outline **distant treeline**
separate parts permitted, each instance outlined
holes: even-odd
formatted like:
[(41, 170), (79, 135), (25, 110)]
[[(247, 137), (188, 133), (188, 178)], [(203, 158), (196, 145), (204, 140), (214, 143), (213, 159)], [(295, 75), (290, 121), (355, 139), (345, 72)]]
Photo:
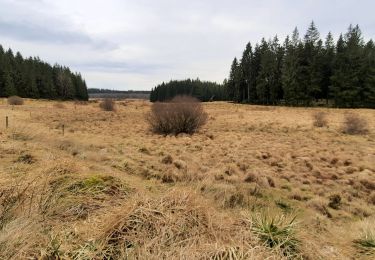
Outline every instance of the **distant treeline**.
[(340, 36), (335, 44), (332, 34), (328, 34), (324, 42), (320, 38), (319, 32), (312, 21), (303, 39), (300, 39), (299, 32), (295, 29), (291, 37), (287, 36), (282, 46), (276, 36), (271, 40), (267, 41), (263, 38), (253, 49), (251, 42), (247, 44), (240, 61), (235, 58), (232, 64), (229, 79), (224, 81), (229, 99), (238, 102), (272, 105), (280, 104), (309, 106), (315, 104), (319, 99), (324, 104), (339, 107), (366, 107), (375, 108), (375, 46), (373, 41), (364, 42), (359, 26), (350, 26), (346, 34)]
[(92, 98), (102, 98), (123, 99), (149, 99), (150, 95), (150, 91), (126, 90), (127, 91), (119, 90), (100, 89), (94, 88), (90, 88), (89, 90), (88, 88), (89, 97)]
[(150, 94), (150, 91), (132, 90), (117, 90), (103, 89), (93, 88), (89, 88), (88, 91), (89, 94), (106, 93), (120, 93), (129, 94), (133, 93), (140, 94)]
[(51, 65), (35, 57), (23, 58), (21, 54), (18, 51), (15, 56), (10, 48), (6, 52), (0, 44), (0, 97), (7, 97), (15, 95), (26, 98), (63, 99), (70, 99), (87, 100), (88, 98), (86, 83), (81, 74), (71, 72), (69, 68), (58, 65), (51, 66)]
[(226, 90), (223, 85), (215, 83), (216, 82), (200, 81), (199, 79), (193, 80), (191, 79), (181, 80), (182, 81), (173, 80), (167, 83), (163, 83), (157, 86), (151, 90), (150, 97), (150, 102), (162, 101), (160, 102), (169, 100), (178, 95), (188, 95), (193, 96), (204, 102), (209, 101), (227, 100), (227, 95)]

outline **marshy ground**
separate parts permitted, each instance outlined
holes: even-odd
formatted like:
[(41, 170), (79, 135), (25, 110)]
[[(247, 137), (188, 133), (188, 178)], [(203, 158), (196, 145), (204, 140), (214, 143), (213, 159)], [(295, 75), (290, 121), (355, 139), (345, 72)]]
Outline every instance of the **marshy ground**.
[[(101, 111), (97, 102), (81, 103), (26, 100), (23, 106), (8, 106), (4, 100), (0, 108), (0, 259), (115, 259), (119, 258), (162, 259), (267, 259), (294, 258), (317, 259), (374, 259), (375, 248), (375, 111), (363, 109), (352, 110), (338, 109), (271, 107), (243, 105), (222, 102), (204, 103), (208, 116), (207, 124), (195, 135), (163, 136), (150, 133), (145, 117), (151, 106), (149, 102), (132, 100), (116, 102), (116, 112)], [(346, 113), (354, 113), (367, 120), (369, 133), (362, 135), (350, 135), (342, 133), (341, 128)], [(325, 111), (329, 127), (313, 127), (313, 114), (318, 111)], [(271, 241), (263, 233), (274, 226), (286, 232), (278, 234), (283, 242)], [(9, 128), (5, 128), (5, 116), (9, 118)]]

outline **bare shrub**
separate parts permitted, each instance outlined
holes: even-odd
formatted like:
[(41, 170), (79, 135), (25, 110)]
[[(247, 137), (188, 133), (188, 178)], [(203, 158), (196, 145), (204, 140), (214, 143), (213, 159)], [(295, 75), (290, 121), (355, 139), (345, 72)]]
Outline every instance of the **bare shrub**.
[(328, 126), (328, 122), (326, 118), (327, 114), (324, 112), (320, 111), (313, 114), (313, 125), (316, 127), (326, 127)]
[(115, 102), (110, 98), (105, 98), (99, 105), (102, 110), (107, 111), (115, 111)]
[(346, 134), (356, 135), (357, 134), (366, 134), (369, 132), (368, 128), (368, 124), (366, 120), (363, 118), (362, 118), (355, 114), (347, 114), (346, 113), (345, 118), (342, 128), (342, 132)]
[(151, 111), (147, 118), (153, 132), (161, 134), (172, 134), (176, 135), (181, 133), (192, 134), (194, 133), (206, 123), (207, 119), (207, 114), (204, 110), (202, 104), (195, 98), (188, 96), (177, 96), (169, 102), (165, 103), (154, 103), (152, 106)]
[(22, 105), (24, 104), (24, 100), (21, 97), (17, 96), (12, 96), (7, 98), (9, 99), (7, 100), (9, 105)]

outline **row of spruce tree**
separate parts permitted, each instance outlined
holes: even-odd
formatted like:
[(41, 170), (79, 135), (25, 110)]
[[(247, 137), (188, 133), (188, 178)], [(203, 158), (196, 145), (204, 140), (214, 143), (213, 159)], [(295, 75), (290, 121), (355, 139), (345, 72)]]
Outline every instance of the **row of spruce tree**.
[(87, 87), (85, 81), (79, 73), (72, 73), (69, 68), (58, 65), (51, 66), (51, 65), (36, 58), (30, 57), (25, 59), (18, 51), (15, 56), (10, 48), (6, 52), (0, 44), (0, 97), (7, 97), (16, 95), (21, 97), (30, 98), (59, 99), (69, 99), (88, 100)]
[(335, 44), (331, 33), (328, 34), (324, 42), (320, 39), (320, 35), (313, 21), (309, 27), (302, 40), (296, 27), (291, 37), (287, 36), (283, 44), (279, 43), (277, 36), (267, 42), (264, 38), (253, 49), (251, 43), (247, 44), (240, 61), (235, 58), (232, 64), (229, 78), (224, 83), (229, 99), (235, 102), (244, 102), (258, 104), (279, 104), (309, 106), (319, 103), (339, 107), (375, 107), (375, 46), (373, 41), (364, 42), (359, 26), (350, 26), (346, 34), (340, 36)]
[(204, 102), (210, 101), (227, 100), (227, 94), (225, 88), (220, 84), (214, 82), (202, 81), (198, 79), (193, 80), (191, 79), (187, 79), (179, 81), (175, 80), (171, 80), (170, 82), (160, 84), (151, 90), (150, 97), (150, 101), (153, 102), (159, 101), (160, 102), (167, 101), (178, 95), (188, 95), (193, 96)]

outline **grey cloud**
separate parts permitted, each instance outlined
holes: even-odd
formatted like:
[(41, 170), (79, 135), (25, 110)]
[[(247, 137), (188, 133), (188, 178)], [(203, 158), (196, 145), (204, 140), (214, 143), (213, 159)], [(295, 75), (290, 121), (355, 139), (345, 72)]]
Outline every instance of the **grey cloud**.
[[(0, 34), (3, 36), (9, 37), (24, 41), (45, 42), (49, 43), (66, 44), (87, 44), (95, 48), (102, 49), (112, 49), (117, 47), (117, 45), (103, 40), (98, 40), (94, 39), (88, 35), (78, 31), (70, 31), (59, 28), (57, 25), (49, 25), (43, 26), (35, 24), (24, 22), (12, 22), (8, 21), (0, 20)], [(48, 27), (51, 26), (52, 28)]]
[(134, 61), (132, 62), (101, 60), (103, 61), (96, 61), (72, 63), (73, 66), (87, 71), (95, 71), (104, 72), (121, 73), (144, 74), (152, 74), (164, 69), (166, 69), (170, 66), (168, 66), (161, 64), (142, 63)]

